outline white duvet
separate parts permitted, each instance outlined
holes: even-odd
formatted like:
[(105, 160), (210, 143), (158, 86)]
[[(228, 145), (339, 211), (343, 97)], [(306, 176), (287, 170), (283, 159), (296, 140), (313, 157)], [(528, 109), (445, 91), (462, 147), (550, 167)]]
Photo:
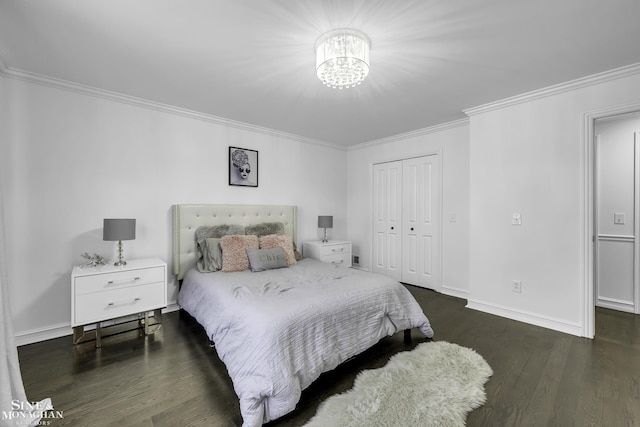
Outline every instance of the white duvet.
[(403, 285), (388, 277), (320, 262), (312, 259), (304, 259), (291, 267), (255, 273), (248, 271), (232, 273), (200, 273), (194, 269), (186, 274), (178, 299), (179, 305), (193, 316), (205, 329), (215, 346), (220, 359), (225, 363), (239, 399), (244, 427), (259, 426), (266, 422), (280, 417), (294, 410), (303, 390), (324, 372), (331, 370), (347, 359), (367, 349), (384, 337), (405, 329), (417, 327), (426, 337), (432, 337), (433, 333), (428, 320), (413, 297)]

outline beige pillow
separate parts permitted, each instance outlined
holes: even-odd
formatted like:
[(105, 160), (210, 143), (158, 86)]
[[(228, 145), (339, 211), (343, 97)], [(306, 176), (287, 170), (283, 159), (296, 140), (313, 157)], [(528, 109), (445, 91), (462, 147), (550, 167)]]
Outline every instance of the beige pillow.
[(260, 248), (264, 249), (268, 249), (278, 247), (282, 247), (285, 253), (286, 259), (288, 265), (292, 265), (297, 263), (295, 253), (294, 253), (292, 237), (288, 235), (274, 235), (261, 236), (259, 239)]
[(222, 272), (228, 272), (241, 271), (249, 269), (249, 263), (246, 251), (246, 249), (259, 249), (259, 241), (257, 236), (253, 235), (228, 235), (222, 237), (220, 240), (220, 246), (222, 250)]

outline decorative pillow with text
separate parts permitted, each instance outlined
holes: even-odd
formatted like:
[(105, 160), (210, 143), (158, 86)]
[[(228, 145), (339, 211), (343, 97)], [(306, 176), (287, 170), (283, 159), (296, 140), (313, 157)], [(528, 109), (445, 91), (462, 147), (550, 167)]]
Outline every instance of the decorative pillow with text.
[(246, 251), (251, 271), (255, 272), (288, 267), (286, 256), (283, 247), (274, 247), (276, 248), (264, 249), (247, 249)]
[(264, 249), (268, 249), (278, 247), (282, 247), (284, 251), (288, 265), (292, 265), (297, 263), (295, 253), (294, 253), (292, 237), (288, 235), (268, 235), (259, 238), (260, 248)]

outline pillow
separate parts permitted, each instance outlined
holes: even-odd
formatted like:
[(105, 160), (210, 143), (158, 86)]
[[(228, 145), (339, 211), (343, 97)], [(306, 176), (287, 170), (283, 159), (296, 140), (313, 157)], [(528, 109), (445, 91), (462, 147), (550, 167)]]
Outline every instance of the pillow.
[(257, 236), (253, 235), (225, 235), (220, 240), (220, 246), (222, 250), (222, 272), (230, 272), (247, 270), (249, 267), (249, 263), (246, 251), (246, 249), (259, 249), (259, 241)]
[(204, 238), (220, 238), (226, 235), (245, 235), (245, 227), (241, 225), (229, 224), (222, 224), (224, 225), (206, 226), (201, 226), (196, 229), (195, 234), (195, 240), (197, 241)]
[(293, 244), (292, 237), (288, 235), (267, 235), (259, 238), (260, 249), (261, 248), (267, 249), (277, 247), (282, 247), (285, 253), (286, 259), (288, 265), (292, 265), (297, 263), (295, 255), (293, 248)]
[(288, 267), (286, 256), (283, 247), (274, 247), (276, 248), (264, 249), (246, 249), (246, 251), (251, 271), (258, 272), (273, 269)]
[(256, 235), (260, 237), (273, 234), (279, 235), (283, 235), (285, 229), (283, 223), (279, 222), (274, 222), (268, 223), (262, 223), (253, 225), (249, 225), (245, 227), (245, 234), (250, 235)]
[(293, 246), (294, 256), (296, 261), (299, 261), (303, 259), (303, 255), (297, 250), (297, 247), (295, 242), (293, 242)]
[[(240, 225), (232, 225), (222, 224), (224, 225), (208, 226), (201, 226), (197, 228), (194, 234), (196, 262), (199, 270), (202, 271), (200, 266), (204, 266), (204, 259), (203, 261), (204, 252), (207, 248), (203, 249), (204, 239), (211, 238), (220, 238), (226, 235), (241, 235), (245, 234), (244, 227)], [(220, 261), (218, 265), (222, 266), (222, 261)], [(213, 272), (217, 270), (209, 270)]]
[(220, 245), (220, 238), (204, 238), (199, 241), (198, 245), (201, 251), (201, 257), (197, 261), (197, 267), (200, 272), (216, 272), (222, 268), (222, 251)]

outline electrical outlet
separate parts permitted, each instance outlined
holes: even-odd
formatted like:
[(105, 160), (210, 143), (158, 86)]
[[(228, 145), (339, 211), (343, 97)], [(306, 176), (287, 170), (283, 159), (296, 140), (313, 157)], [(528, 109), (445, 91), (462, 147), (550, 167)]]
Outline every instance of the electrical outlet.
[(512, 292), (519, 293), (521, 293), (522, 289), (521, 287), (522, 285), (521, 281), (517, 280), (512, 280)]

